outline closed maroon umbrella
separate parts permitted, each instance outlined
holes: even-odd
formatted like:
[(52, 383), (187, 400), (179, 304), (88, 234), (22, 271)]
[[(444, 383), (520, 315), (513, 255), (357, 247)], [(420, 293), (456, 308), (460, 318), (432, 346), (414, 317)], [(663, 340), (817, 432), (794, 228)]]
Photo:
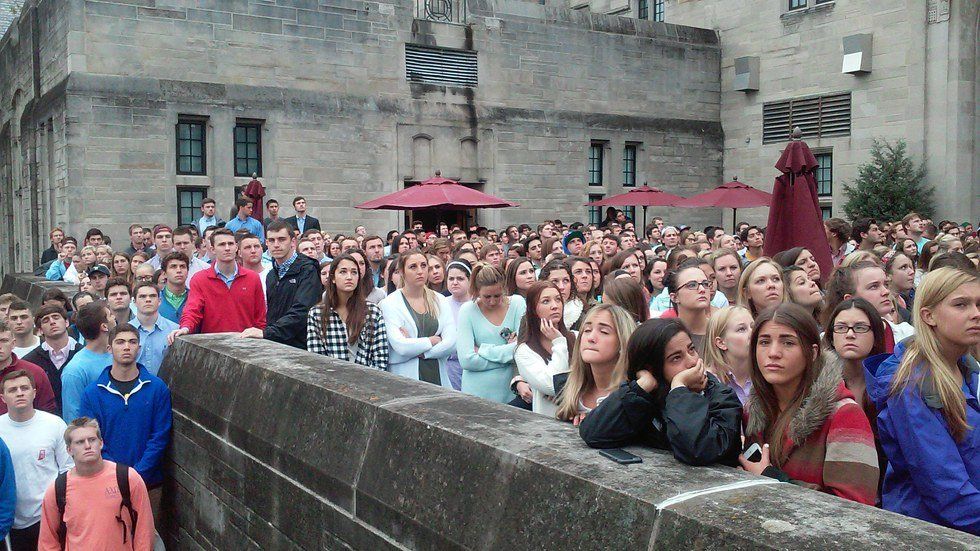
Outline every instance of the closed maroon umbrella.
[(261, 224), (264, 224), (263, 213), (263, 198), (265, 195), (265, 190), (262, 184), (257, 178), (257, 174), (253, 172), (252, 179), (243, 190), (241, 193), (253, 201), (253, 210), (252, 217)]
[(805, 247), (812, 253), (821, 270), (821, 277), (825, 282), (833, 267), (830, 246), (827, 239), (818, 202), (815, 174), (818, 164), (806, 143), (802, 141), (800, 128), (794, 128), (793, 140), (788, 144), (775, 166), (782, 174), (776, 178), (773, 190), (773, 196), (765, 235), (764, 254), (770, 257), (782, 251), (795, 247)]
[(643, 206), (643, 226), (644, 232), (646, 227), (646, 209), (650, 206), (674, 206), (678, 203), (685, 200), (684, 197), (672, 194), (655, 187), (644, 184), (642, 187), (636, 188), (624, 193), (608, 197), (594, 202), (586, 203), (586, 206)]
[(695, 195), (684, 200), (674, 206), (685, 208), (693, 208), (716, 207), (733, 209), (733, 224), (735, 224), (735, 214), (739, 208), (747, 208), (771, 205), (772, 194), (757, 189), (747, 184), (741, 182), (735, 177), (732, 181), (724, 184), (710, 191)]
[(399, 191), (379, 197), (356, 206), (355, 208), (373, 210), (405, 210), (428, 209), (461, 210), (476, 208), (498, 208), (515, 207), (519, 205), (462, 185), (455, 181), (441, 177), (441, 173), (437, 171), (435, 177)]

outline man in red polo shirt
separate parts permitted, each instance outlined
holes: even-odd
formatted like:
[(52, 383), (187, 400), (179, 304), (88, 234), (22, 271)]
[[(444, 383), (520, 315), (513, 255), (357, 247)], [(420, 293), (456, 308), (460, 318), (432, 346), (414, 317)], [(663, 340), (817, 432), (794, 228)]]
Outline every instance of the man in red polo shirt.
[(237, 246), (234, 235), (229, 229), (221, 228), (211, 233), (210, 240), (215, 252), (215, 259), (210, 269), (199, 272), (191, 279), (189, 295), (180, 320), (180, 327), (169, 334), (168, 341), (172, 344), (176, 337), (190, 333), (241, 332), (249, 328), (265, 329), (266, 325), (266, 303), (261, 280), (257, 273), (240, 267), (237, 262)]
[[(51, 413), (56, 413), (58, 409), (50, 382), (44, 370), (37, 365), (20, 359), (13, 352), (15, 342), (13, 333), (5, 320), (0, 320), (0, 378), (10, 372), (21, 370), (29, 372), (35, 380), (36, 393), (34, 400), (34, 408)], [(7, 405), (0, 400), (0, 415), (7, 413)]]

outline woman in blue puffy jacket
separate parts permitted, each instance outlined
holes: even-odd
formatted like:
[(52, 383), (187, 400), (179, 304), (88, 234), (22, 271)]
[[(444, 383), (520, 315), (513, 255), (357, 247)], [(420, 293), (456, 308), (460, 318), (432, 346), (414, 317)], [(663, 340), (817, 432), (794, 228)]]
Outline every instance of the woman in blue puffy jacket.
[(980, 276), (952, 268), (941, 268), (927, 274), (917, 290), (913, 310), (914, 337), (896, 346), (894, 354), (873, 356), (864, 361), (868, 395), (876, 404), (879, 434), (888, 463), (883, 486), (882, 505), (885, 509), (980, 536), (980, 380), (980, 365), (968, 354), (980, 341)]

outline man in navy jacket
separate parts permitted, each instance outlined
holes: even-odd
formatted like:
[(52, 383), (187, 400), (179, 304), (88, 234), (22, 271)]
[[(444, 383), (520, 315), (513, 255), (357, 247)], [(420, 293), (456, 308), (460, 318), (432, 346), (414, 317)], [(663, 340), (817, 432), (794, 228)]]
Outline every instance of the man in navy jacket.
[(139, 333), (130, 324), (120, 324), (110, 333), (110, 345), (113, 358), (113, 364), (104, 370), (97, 380), (84, 390), (80, 407), (80, 415), (96, 419), (101, 427), (104, 443), (103, 458), (130, 466), (140, 474), (147, 487), (155, 517), (158, 509), (163, 479), (162, 464), (165, 450), (169, 444), (172, 424), (171, 393), (165, 383), (136, 362), (139, 355)]

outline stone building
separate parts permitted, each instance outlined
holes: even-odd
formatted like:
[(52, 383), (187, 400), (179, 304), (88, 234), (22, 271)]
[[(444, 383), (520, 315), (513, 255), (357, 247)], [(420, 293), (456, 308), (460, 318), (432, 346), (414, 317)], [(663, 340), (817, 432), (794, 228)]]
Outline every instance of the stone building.
[(783, 147), (790, 124), (799, 124), (822, 165), (818, 173), (825, 215), (843, 215), (844, 186), (856, 178), (859, 164), (867, 162), (873, 139), (906, 140), (911, 154), (926, 164), (928, 183), (936, 188), (936, 217), (975, 222), (980, 214), (980, 161), (976, 150), (980, 135), (980, 73), (977, 68), (980, 3), (975, 0), (613, 0), (568, 0), (570, 7), (650, 19), (656, 14), (667, 22), (718, 30), (722, 47), (721, 121), (725, 138), (724, 174), (768, 190), (775, 174), (773, 165)]
[[(362, 222), (374, 233), (400, 226), (417, 213), (353, 210), (351, 206), (428, 178), (436, 172), (521, 204), (520, 208), (466, 214), (491, 227), (558, 217), (568, 221), (600, 216), (582, 204), (648, 181), (687, 195), (723, 182), (720, 113), (720, 47), (714, 31), (569, 10), (562, 0), (451, 0), (279, 0), (27, 0), (22, 15), (0, 40), (0, 245), (4, 269), (29, 269), (45, 245), (48, 228), (59, 224), (78, 237), (90, 226), (103, 227), (117, 243), (125, 243), (129, 223), (181, 223), (196, 218), (202, 197), (216, 197), (221, 215), (228, 215), (236, 190), (254, 171), (288, 216), (293, 195), (304, 195), (327, 230), (348, 230)], [(684, 213), (686, 219), (702, 225), (719, 221), (718, 211)]]

